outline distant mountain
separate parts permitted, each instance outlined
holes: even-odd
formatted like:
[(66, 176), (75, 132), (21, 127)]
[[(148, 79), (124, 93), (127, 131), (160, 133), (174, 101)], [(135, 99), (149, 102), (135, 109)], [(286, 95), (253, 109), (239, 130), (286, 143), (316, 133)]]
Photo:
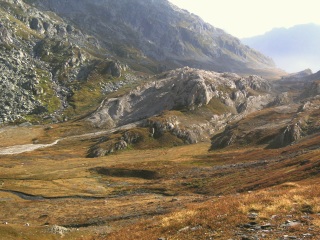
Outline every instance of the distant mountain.
[(11, 122), (60, 122), (94, 111), (105, 98), (123, 94), (145, 81), (149, 80), (154, 73), (182, 66), (190, 66), (212, 70), (245, 73), (260, 73), (265, 69), (271, 72), (275, 70), (273, 61), (260, 53), (240, 43), (240, 41), (223, 31), (205, 23), (198, 17), (176, 7), (165, 0), (53, 0), (0, 0), (0, 7), (0, 124)]
[(311, 75), (306, 77), (306, 80), (311, 82), (314, 81), (319, 81), (320, 79), (320, 71), (317, 72)]
[(313, 75), (313, 73), (311, 69), (306, 69), (304, 70), (296, 73), (292, 73), (285, 76), (283, 76), (281, 80), (284, 81), (300, 81), (305, 78)]
[(303, 25), (298, 25), (291, 28), (276, 28), (260, 36), (242, 39), (242, 42), (255, 49), (273, 58), (277, 66), (289, 72), (296, 72), (310, 67), (314, 72), (320, 70), (320, 25), (310, 24), (305, 24)]
[(173, 5), (166, 0), (67, 0), (25, 0), (43, 10), (55, 12), (66, 21), (73, 24), (82, 31), (93, 36), (98, 39), (102, 46), (108, 50), (110, 54), (121, 58), (130, 65), (144, 66), (153, 71), (159, 71), (186, 66), (221, 72), (227, 71), (241, 73), (257, 73), (263, 69), (274, 69), (275, 65), (271, 59), (244, 45), (236, 38), (206, 23), (199, 17)]

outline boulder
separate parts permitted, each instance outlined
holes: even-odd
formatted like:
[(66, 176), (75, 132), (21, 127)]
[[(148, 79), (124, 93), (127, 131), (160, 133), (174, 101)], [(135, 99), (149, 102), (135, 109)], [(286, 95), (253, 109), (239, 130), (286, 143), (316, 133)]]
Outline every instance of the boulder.
[(31, 18), (29, 25), (31, 29), (41, 32), (44, 32), (42, 21), (40, 19), (33, 17), (35, 18)]
[(0, 24), (0, 43), (4, 43), (8, 44), (12, 43), (12, 37), (10, 33), (6, 27), (1, 23)]
[(267, 148), (281, 148), (291, 144), (301, 138), (303, 134), (302, 130), (297, 122), (296, 124), (289, 125), (284, 129), (282, 131), (268, 146)]

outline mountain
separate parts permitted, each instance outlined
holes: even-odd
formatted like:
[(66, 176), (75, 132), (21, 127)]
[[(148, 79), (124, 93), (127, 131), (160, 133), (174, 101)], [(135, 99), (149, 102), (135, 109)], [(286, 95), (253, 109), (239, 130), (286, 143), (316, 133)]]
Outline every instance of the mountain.
[(312, 81), (319, 81), (320, 79), (320, 71), (319, 71), (315, 73), (307, 76), (305, 78), (306, 80), (311, 82)]
[[(120, 69), (120, 65), (111, 59), (101, 58), (97, 55), (99, 47), (96, 40), (70, 25), (54, 14), (42, 12), (19, 0), (17, 1), (0, 1), (0, 68), (2, 73), (0, 83), (1, 88), (0, 99), (0, 122), (31, 121), (41, 121), (48, 119), (61, 122), (64, 117), (63, 111), (69, 108), (71, 111), (75, 110), (78, 101), (76, 99), (78, 91), (86, 92), (90, 84), (87, 80), (92, 79), (92, 71), (99, 67), (102, 72), (101, 76), (117, 76), (116, 68)], [(88, 98), (84, 106), (90, 105), (91, 100), (95, 101), (99, 99), (100, 93), (96, 92), (94, 98)]]
[(285, 81), (289, 81), (300, 80), (309, 76), (313, 75), (313, 73), (311, 69), (305, 69), (305, 70), (297, 72), (298, 73), (292, 73), (285, 76), (283, 76), (281, 80)]
[(182, 66), (192, 66), (221, 72), (226, 71), (245, 73), (257, 72), (262, 74), (267, 72), (272, 74), (276, 72), (272, 60), (241, 44), (239, 40), (204, 22), (198, 17), (176, 7), (164, 0), (157, 1), (97, 0), (66, 1), (2, 0), (0, 6), (0, 68), (2, 72), (0, 87), (3, 89), (0, 94), (0, 123), (28, 121), (35, 122), (59, 122), (92, 112), (106, 97), (120, 89), (125, 92), (149, 78), (152, 74)]
[[(94, 239), (98, 240), (169, 239), (319, 239), (320, 233), (320, 162), (319, 158), (320, 140), (320, 72), (313, 74), (310, 69), (287, 75), (274, 68), (272, 61), (254, 50), (241, 44), (239, 40), (205, 23), (201, 19), (162, 0), (0, 0), (0, 236), (1, 240), (24, 239)], [(266, 78), (267, 74), (278, 77), (276, 82)]]
[(256, 49), (264, 54), (273, 58), (277, 66), (289, 72), (296, 72), (302, 69), (310, 68), (314, 71), (318, 71), (320, 67), (319, 65), (320, 59), (320, 49), (319, 45), (320, 35), (320, 25), (312, 24), (304, 24), (302, 25), (298, 25), (287, 29), (285, 28), (277, 28), (268, 32), (263, 35), (249, 38), (241, 39), (242, 42), (255, 49)]
[(83, 31), (95, 37), (107, 50), (110, 55), (120, 57), (130, 65), (137, 64), (145, 66), (154, 71), (170, 69), (186, 66), (221, 72), (255, 73), (264, 69), (271, 69), (275, 67), (273, 61), (260, 53), (244, 45), (236, 38), (206, 23), (198, 17), (171, 4), (166, 0), (119, 0), (95, 0), (91, 1), (85, 0), (44, 0), (39, 1), (29, 0), (34, 6), (39, 7), (43, 10), (54, 12)]
[(144, 140), (151, 134), (155, 138), (169, 139), (177, 144), (188, 143), (195, 143), (209, 139), (211, 135), (225, 127), (229, 121), (233, 121), (241, 119), (250, 113), (261, 109), (273, 103), (275, 99), (270, 82), (258, 76), (241, 77), (237, 74), (212, 72), (185, 67), (167, 72), (119, 97), (106, 99), (96, 110), (84, 120), (97, 128), (112, 128), (134, 123), (139, 126), (139, 130), (118, 132), (115, 137), (107, 138), (102, 137), (87, 154), (91, 157), (104, 156), (119, 150), (126, 149), (128, 145), (134, 146), (138, 143), (147, 145)]

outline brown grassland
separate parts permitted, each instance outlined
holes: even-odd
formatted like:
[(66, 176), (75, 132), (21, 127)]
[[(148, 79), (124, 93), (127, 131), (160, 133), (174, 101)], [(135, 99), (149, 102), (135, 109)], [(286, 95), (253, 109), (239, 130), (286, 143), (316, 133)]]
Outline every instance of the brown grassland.
[[(261, 239), (284, 239), (285, 235), (311, 239), (320, 239), (320, 190), (319, 186), (320, 156), (320, 135), (314, 135), (292, 146), (275, 150), (249, 146), (209, 152), (210, 144), (206, 142), (192, 145), (146, 150), (132, 149), (126, 150), (100, 158), (85, 158), (88, 149), (93, 143), (95, 139), (88, 137), (66, 139), (51, 147), (16, 155), (0, 155), (0, 239), (133, 239), (244, 239), (254, 237)], [(62, 137), (81, 134), (87, 131), (85, 125), (78, 123), (66, 123), (48, 128), (39, 126), (6, 128), (0, 132), (0, 143), (2, 147), (18, 144), (32, 143), (35, 139), (40, 143), (48, 143)], [(53, 225), (68, 227), (69, 231), (59, 234), (49, 232)], [(263, 226), (255, 231), (249, 225)], [(256, 213), (254, 220), (247, 218)]]

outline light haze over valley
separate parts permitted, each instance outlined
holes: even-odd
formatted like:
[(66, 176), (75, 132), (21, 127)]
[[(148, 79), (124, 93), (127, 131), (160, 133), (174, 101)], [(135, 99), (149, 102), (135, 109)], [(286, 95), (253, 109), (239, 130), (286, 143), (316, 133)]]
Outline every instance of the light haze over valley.
[(301, 239), (320, 240), (320, 83), (319, 18), (317, 1), (199, 0), (172, 0), (177, 6), (166, 0), (0, 0), (0, 240), (28, 239), (33, 240), (53, 239), (78, 240), (212, 240)]

